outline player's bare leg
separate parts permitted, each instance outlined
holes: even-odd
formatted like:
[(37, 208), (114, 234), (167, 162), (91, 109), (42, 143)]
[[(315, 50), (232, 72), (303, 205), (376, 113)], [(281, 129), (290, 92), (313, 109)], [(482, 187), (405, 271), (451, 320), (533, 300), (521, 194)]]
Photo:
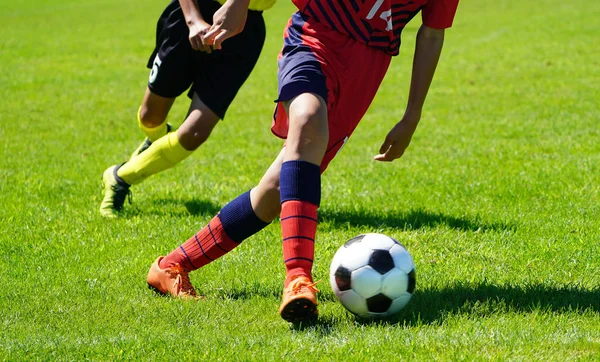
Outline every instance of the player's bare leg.
[(147, 137), (132, 154), (131, 158), (135, 157), (148, 148), (154, 140), (155, 141), (166, 134), (171, 131), (172, 127), (166, 121), (168, 114), (174, 103), (176, 98), (166, 98), (153, 93), (149, 88), (146, 89), (143, 100), (137, 114), (139, 127)]
[(143, 100), (139, 112), (140, 119), (143, 125), (148, 128), (154, 128), (158, 127), (164, 123), (174, 103), (176, 98), (171, 98), (163, 97), (153, 93), (149, 88), (146, 88)]
[(296, 97), (292, 100), (284, 104), (289, 120), (289, 127), (286, 144), (286, 148), (283, 161), (298, 160), (309, 162), (316, 165), (320, 165), (326, 150), (328, 140), (327, 105), (325, 101), (319, 96), (311, 93), (305, 93)]
[(195, 93), (187, 116), (181, 127), (175, 132), (170, 133), (154, 142), (148, 149), (119, 168), (117, 172), (118, 176), (125, 182), (130, 185), (138, 184), (150, 176), (165, 170), (171, 168), (186, 158), (207, 139), (220, 118), (206, 106)]
[[(106, 170), (103, 176), (104, 190), (104, 197), (100, 209), (102, 215), (113, 218), (123, 207), (126, 196), (130, 193), (130, 186), (141, 182), (150, 176), (174, 166), (186, 158), (207, 139), (219, 120), (218, 116), (213, 112), (194, 94), (186, 119), (176, 133), (166, 133), (169, 129), (165, 121), (174, 99), (164, 98), (147, 91), (143, 104), (140, 110), (140, 125), (149, 137), (136, 150), (129, 161), (121, 165), (115, 165)], [(150, 133), (163, 126), (165, 135), (154, 141), (150, 140)], [(157, 127), (149, 127), (157, 124), (161, 125)]]
[[(193, 151), (202, 145), (208, 138), (219, 120), (219, 117), (202, 102), (198, 95), (194, 93), (186, 118), (177, 131), (179, 140), (181, 144), (186, 150)], [(167, 116), (176, 98), (164, 98), (153, 93), (147, 88), (142, 105), (139, 111), (140, 127), (146, 132), (155, 130), (161, 137), (173, 129), (166, 121)], [(149, 148), (153, 140), (148, 137), (131, 156), (134, 157)]]
[(328, 139), (327, 104), (321, 97), (310, 93), (303, 93), (284, 105), (289, 119), (287, 139), (280, 176), (281, 221), (283, 253), (286, 269), (286, 277), (280, 312), (282, 318), (293, 323), (317, 316), (316, 288), (312, 278), (312, 267), (314, 256), (314, 247), (317, 223), (317, 210), (320, 203), (320, 165), (326, 150)]
[(184, 121), (177, 131), (179, 141), (185, 149), (191, 151), (195, 150), (203, 144), (208, 138), (220, 119), (198, 96), (197, 94), (194, 94), (192, 100), (186, 119)]
[(160, 293), (178, 296), (197, 295), (189, 280), (189, 273), (204, 266), (228, 253), (248, 237), (255, 234), (267, 225), (279, 215), (280, 206), (279, 185), (279, 173), (283, 159), (284, 149), (278, 156), (265, 173), (258, 185), (248, 192), (242, 194), (228, 204), (204, 227), (180, 246), (176, 248), (165, 257), (158, 257), (149, 270), (147, 280), (149, 286)]
[(257, 186), (252, 189), (250, 194), (251, 198), (252, 207), (257, 216), (262, 220), (266, 222), (270, 222), (280, 215), (281, 208), (279, 186), (280, 171), (285, 151), (284, 147), (280, 153), (270, 166), (261, 179)]
[(189, 281), (189, 273), (221, 257), (241, 243), (246, 238), (254, 234), (263, 228), (279, 215), (280, 206), (279, 187), (279, 176), (284, 152), (283, 149), (265, 173), (257, 186), (233, 200), (227, 205), (204, 227), (184, 243), (165, 257), (158, 257), (149, 270), (147, 280), (149, 286), (160, 293), (176, 296), (195, 296), (196, 292)]
[[(166, 118), (176, 98), (165, 98), (152, 93), (147, 87), (142, 104), (139, 109), (137, 114), (138, 124), (146, 136), (145, 140), (140, 144), (132, 154), (131, 158), (135, 157), (150, 147), (152, 142), (165, 135), (170, 131), (170, 127), (166, 122)], [(130, 184), (120, 178), (117, 173), (121, 165), (114, 165), (105, 170), (102, 177), (103, 183), (104, 196), (100, 206), (100, 212), (102, 216), (109, 217), (116, 217), (119, 210), (121, 210), (128, 195), (130, 195)]]

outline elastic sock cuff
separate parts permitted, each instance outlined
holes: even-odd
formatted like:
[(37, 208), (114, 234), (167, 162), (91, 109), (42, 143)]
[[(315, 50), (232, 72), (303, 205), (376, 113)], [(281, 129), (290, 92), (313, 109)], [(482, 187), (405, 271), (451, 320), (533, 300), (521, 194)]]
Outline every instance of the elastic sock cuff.
[(170, 163), (175, 164), (179, 162), (187, 157), (193, 153), (194, 151), (187, 150), (183, 147), (179, 141), (177, 132), (172, 132), (166, 135), (168, 143), (169, 149), (167, 153), (163, 151), (163, 155)]
[(282, 164), (280, 176), (280, 199), (281, 203), (291, 200), (307, 201), (317, 206), (320, 206), (321, 192), (320, 166), (306, 161), (296, 160), (294, 161), (287, 161)]
[(262, 220), (257, 216), (252, 208), (250, 196), (250, 190), (230, 202), (221, 209), (218, 215), (224, 230), (229, 237), (234, 241), (239, 243), (266, 227), (269, 223)]

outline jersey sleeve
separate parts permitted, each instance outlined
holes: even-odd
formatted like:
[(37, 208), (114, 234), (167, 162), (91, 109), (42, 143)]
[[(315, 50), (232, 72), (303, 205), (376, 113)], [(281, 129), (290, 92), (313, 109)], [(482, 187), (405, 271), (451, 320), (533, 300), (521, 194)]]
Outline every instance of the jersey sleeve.
[(422, 11), (422, 16), (423, 24), (426, 26), (437, 29), (445, 29), (451, 27), (453, 22), (459, 1), (460, 0), (429, 0), (427, 4)]

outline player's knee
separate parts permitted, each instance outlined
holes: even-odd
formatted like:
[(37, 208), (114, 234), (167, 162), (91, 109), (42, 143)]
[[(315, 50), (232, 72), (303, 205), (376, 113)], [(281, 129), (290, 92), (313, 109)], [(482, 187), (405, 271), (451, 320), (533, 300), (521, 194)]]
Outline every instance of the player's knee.
[(299, 145), (313, 145), (326, 144), (328, 139), (328, 132), (326, 112), (322, 112), (320, 109), (308, 108), (297, 110), (294, 114), (290, 115), (291, 130), (296, 134), (290, 136), (298, 138)]
[(150, 108), (146, 107), (142, 107), (139, 111), (139, 119), (144, 126), (148, 128), (153, 128), (161, 126), (165, 122), (166, 118), (166, 114), (159, 113), (157, 112), (153, 112)]
[(300, 127), (306, 128), (307, 127), (315, 127), (324, 122), (326, 122), (326, 112), (322, 108), (317, 105), (308, 104), (298, 107), (294, 107), (290, 109), (290, 121), (296, 124)]

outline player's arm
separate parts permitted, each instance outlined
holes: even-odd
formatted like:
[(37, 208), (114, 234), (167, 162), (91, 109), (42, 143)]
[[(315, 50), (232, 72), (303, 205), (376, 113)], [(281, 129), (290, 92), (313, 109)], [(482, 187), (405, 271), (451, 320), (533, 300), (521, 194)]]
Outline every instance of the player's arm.
[(243, 30), (246, 21), (248, 8), (250, 0), (227, 0), (213, 16), (213, 24), (209, 32), (204, 37), (205, 44), (212, 44), (213, 49), (221, 49), (221, 45), (223, 41), (239, 33)]
[(411, 82), (407, 107), (403, 117), (392, 129), (387, 135), (385, 141), (380, 147), (379, 154), (373, 158), (378, 161), (385, 161), (389, 162), (401, 157), (408, 146), (420, 120), (423, 106), (435, 72), (442, 49), (444, 40), (444, 29), (435, 29), (422, 25), (417, 34), (415, 52), (413, 62)]
[(385, 141), (380, 147), (379, 154), (375, 156), (375, 160), (390, 162), (402, 156), (408, 146), (420, 120), (423, 106), (435, 72), (444, 42), (445, 29), (451, 27), (460, 0), (429, 0), (422, 12), (423, 24), (417, 34), (411, 81), (407, 107), (403, 117), (392, 129), (387, 135)]
[(203, 51), (210, 53), (212, 49), (211, 46), (204, 42), (203, 37), (210, 29), (210, 25), (203, 18), (196, 0), (179, 0), (180, 5), (186, 21), (186, 23), (189, 29), (189, 40), (193, 49)]

